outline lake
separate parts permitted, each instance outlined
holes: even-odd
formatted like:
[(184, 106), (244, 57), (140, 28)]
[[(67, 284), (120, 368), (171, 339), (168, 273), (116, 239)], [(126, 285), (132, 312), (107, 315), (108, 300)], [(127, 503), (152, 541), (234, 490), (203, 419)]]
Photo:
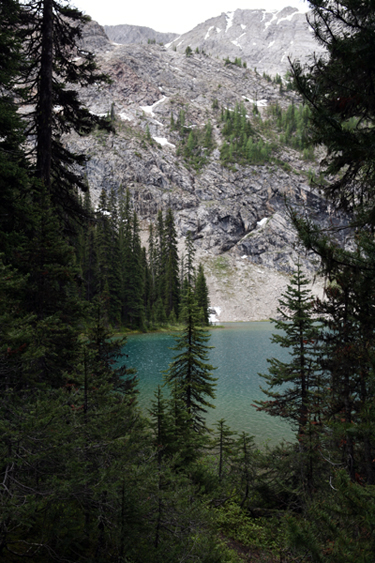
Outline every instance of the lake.
[[(257, 373), (267, 373), (268, 367), (267, 358), (275, 357), (286, 362), (288, 355), (288, 351), (271, 342), (271, 336), (275, 329), (271, 322), (244, 322), (242, 323), (225, 323), (222, 328), (215, 328), (211, 330), (209, 361), (216, 368), (214, 375), (218, 378), (216, 392), (215, 409), (209, 409), (206, 420), (209, 427), (223, 417), (232, 430), (245, 431), (254, 436), (259, 447), (267, 441), (274, 446), (283, 439), (291, 441), (295, 438), (289, 424), (285, 420), (259, 412), (251, 404), (256, 400), (261, 400), (266, 397), (258, 387), (266, 383)], [(139, 380), (139, 403), (142, 409), (148, 409), (158, 384), (163, 384), (163, 371), (167, 370), (175, 352), (169, 348), (174, 345), (174, 336), (164, 333), (129, 335), (125, 351), (127, 355), (126, 364), (137, 369)], [(166, 395), (167, 389), (163, 388)]]

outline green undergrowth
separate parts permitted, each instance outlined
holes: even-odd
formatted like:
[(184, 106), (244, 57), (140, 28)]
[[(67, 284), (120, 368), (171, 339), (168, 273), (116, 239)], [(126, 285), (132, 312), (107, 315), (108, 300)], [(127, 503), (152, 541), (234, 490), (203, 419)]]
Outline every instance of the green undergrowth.
[(234, 503), (228, 503), (225, 506), (215, 509), (217, 522), (221, 533), (227, 538), (240, 543), (243, 547), (251, 549), (258, 552), (261, 551), (273, 556), (280, 555), (286, 551), (287, 547), (285, 537), (285, 526), (283, 519), (259, 517), (260, 518), (253, 518), (246, 513), (240, 506)]

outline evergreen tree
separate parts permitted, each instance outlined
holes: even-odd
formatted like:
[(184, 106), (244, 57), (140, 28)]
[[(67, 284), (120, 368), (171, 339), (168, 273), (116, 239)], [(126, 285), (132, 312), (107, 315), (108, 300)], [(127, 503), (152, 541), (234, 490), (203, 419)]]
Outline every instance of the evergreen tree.
[(235, 439), (233, 437), (236, 433), (231, 431), (229, 427), (225, 424), (225, 419), (221, 419), (215, 424), (217, 431), (217, 436), (214, 441), (214, 446), (218, 451), (218, 476), (220, 481), (221, 481), (227, 465), (233, 455), (233, 451), (235, 443)]
[(130, 283), (131, 293), (131, 299), (129, 302), (129, 314), (131, 325), (143, 329), (144, 325), (144, 307), (143, 303), (144, 285), (144, 273), (142, 259), (142, 250), (139, 231), (139, 225), (137, 216), (134, 210), (132, 225), (133, 223), (131, 254), (132, 259), (131, 266), (131, 279)]
[(125, 326), (129, 326), (130, 322), (130, 315), (131, 289), (132, 250), (132, 219), (130, 207), (130, 192), (121, 187), (119, 191), (118, 205), (119, 207), (119, 249), (120, 271), (120, 287), (121, 309), (121, 318), (122, 322)]
[(0, 7), (0, 215), (1, 219), (0, 232), (0, 251), (5, 253), (5, 259), (9, 261), (13, 253), (12, 246), (19, 243), (18, 237), (22, 237), (22, 231), (29, 222), (28, 202), (26, 201), (28, 188), (27, 166), (25, 155), (22, 149), (24, 141), (22, 121), (17, 111), (16, 99), (13, 92), (22, 60), (20, 51), (21, 47), (16, 32), (20, 24), (19, 19), (19, 4), (13, 0), (5, 0)]
[(156, 285), (155, 283), (156, 291), (156, 298), (159, 299), (159, 298), (164, 302), (166, 291), (166, 253), (165, 230), (163, 213), (160, 209), (157, 214), (156, 237)]
[(82, 37), (82, 27), (88, 20), (80, 11), (69, 6), (65, 0), (27, 0), (21, 4), (22, 25), (18, 29), (18, 36), (22, 42), (24, 57), (22, 84), (26, 103), (36, 108), (25, 119), (27, 123), (26, 134), (35, 136), (35, 150), (30, 158), (35, 164), (35, 175), (45, 186), (56, 209), (63, 209), (62, 218), (66, 218), (82, 212), (77, 195), (77, 188), (86, 191), (85, 183), (76, 170), (78, 165), (84, 165), (85, 157), (68, 150), (63, 144), (61, 136), (73, 130), (82, 135), (90, 132), (97, 125), (109, 128), (107, 121), (94, 115), (81, 105), (75, 85), (84, 86), (109, 80), (106, 76), (98, 72), (92, 54), (80, 49), (79, 42)]
[(109, 280), (111, 265), (109, 258), (110, 258), (111, 237), (110, 230), (110, 223), (108, 207), (108, 200), (106, 191), (102, 189), (96, 214), (97, 220), (95, 238), (96, 255), (97, 259), (96, 268), (96, 276), (98, 283), (97, 294), (103, 296), (106, 302), (107, 314), (109, 317), (110, 305), (110, 280)]
[(205, 428), (204, 417), (208, 407), (214, 407), (210, 400), (215, 398), (214, 388), (216, 379), (212, 376), (213, 366), (207, 363), (209, 346), (207, 344), (209, 337), (206, 331), (199, 326), (199, 313), (192, 289), (189, 286), (183, 298), (182, 309), (182, 317), (185, 327), (176, 338), (176, 343), (172, 350), (178, 352), (165, 375), (167, 384), (172, 384), (176, 381), (178, 392), (185, 405), (186, 412), (193, 425), (194, 429), (199, 432)]
[[(280, 416), (289, 420), (297, 430), (302, 454), (307, 453), (307, 459), (302, 461), (305, 468), (303, 472), (307, 487), (311, 490), (313, 475), (313, 458), (317, 440), (316, 425), (321, 421), (322, 409), (321, 396), (322, 392), (321, 369), (317, 355), (317, 342), (320, 334), (319, 329), (313, 317), (313, 299), (310, 291), (306, 288), (308, 281), (302, 274), (299, 262), (296, 270), (285, 293), (279, 301), (278, 312), (281, 320), (274, 320), (275, 326), (282, 333), (275, 333), (272, 337), (272, 341), (289, 350), (290, 354), (290, 360), (286, 362), (274, 358), (269, 360), (270, 366), (268, 374), (261, 374), (268, 385), (268, 389), (261, 388), (269, 399), (257, 402), (258, 408), (274, 416)], [(281, 389), (276, 392), (275, 388)]]
[[(374, 451), (373, 438), (365, 429), (374, 419), (372, 409), (368, 409), (372, 395), (371, 361), (364, 342), (372, 342), (373, 325), (370, 311), (373, 301), (372, 290), (369, 281), (375, 271), (373, 231), (374, 219), (373, 166), (372, 144), (374, 112), (373, 71), (372, 56), (375, 46), (373, 34), (375, 22), (371, 2), (360, 3), (356, 1), (331, 3), (311, 1), (312, 9), (311, 25), (319, 42), (327, 47), (328, 56), (319, 58), (305, 70), (297, 63), (293, 64), (293, 75), (295, 84), (311, 111), (312, 142), (327, 146), (327, 157), (323, 163), (325, 184), (321, 189), (337, 208), (353, 211), (352, 222), (356, 230), (354, 251), (345, 250), (320, 232), (317, 226), (291, 212), (291, 216), (305, 246), (318, 254), (322, 261), (322, 269), (333, 284), (329, 302), (331, 318), (327, 324), (332, 323), (336, 340), (326, 338), (328, 356), (327, 363), (331, 377), (335, 377), (336, 385), (345, 391), (342, 403), (344, 426), (341, 430), (344, 437), (350, 426), (348, 420), (351, 410), (363, 430), (361, 464), (366, 481), (374, 483), (374, 467), (370, 458)], [(351, 394), (350, 388), (357, 389), (357, 406), (366, 404), (359, 416)], [(352, 469), (347, 465), (352, 478), (355, 464), (359, 462), (357, 449)], [(348, 357), (347, 365), (343, 366), (341, 348)], [(351, 440), (349, 440), (347, 454), (351, 455)], [(356, 386), (361, 380), (361, 390)], [(332, 291), (337, 294), (333, 300)], [(336, 412), (336, 423), (339, 416)]]
[(121, 322), (121, 279), (119, 231), (118, 202), (116, 194), (113, 187), (110, 192), (108, 200), (109, 224), (109, 253), (107, 258), (110, 265), (108, 272), (108, 278), (110, 297), (110, 303), (109, 312), (111, 322), (118, 326)]
[(203, 265), (199, 263), (198, 270), (195, 285), (195, 295), (202, 319), (203, 324), (207, 326), (209, 325), (209, 298), (208, 291)]
[(375, 50), (374, 31), (375, 27), (372, 0), (361, 2), (353, 0), (346, 2), (339, 1), (333, 4), (327, 0), (319, 1), (311, 0), (310, 4), (312, 11), (310, 22), (316, 38), (320, 44), (324, 46), (328, 55), (322, 55), (304, 70), (297, 62), (292, 65), (292, 71), (295, 84), (311, 110), (312, 141), (317, 145), (323, 145), (328, 148), (327, 156), (322, 164), (327, 166), (324, 177), (329, 180), (322, 188), (325, 194), (344, 209), (351, 209), (364, 214), (362, 220), (373, 224), (374, 190), (373, 149), (374, 124), (373, 57)]
[(173, 311), (175, 316), (179, 309), (179, 300), (180, 296), (179, 287), (179, 269), (178, 260), (177, 237), (172, 210), (168, 207), (165, 220), (165, 236), (166, 258), (165, 285), (165, 295), (166, 313), (168, 318)]

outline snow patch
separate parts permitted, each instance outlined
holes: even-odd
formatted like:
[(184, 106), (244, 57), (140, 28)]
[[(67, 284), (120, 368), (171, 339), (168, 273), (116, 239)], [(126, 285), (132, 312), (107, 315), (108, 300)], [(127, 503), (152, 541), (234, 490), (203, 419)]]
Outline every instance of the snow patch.
[(132, 121), (133, 119), (134, 118), (130, 117), (124, 113), (120, 113), (119, 116), (119, 118), (123, 121)]
[(226, 34), (231, 26), (232, 27), (233, 24), (234, 12), (227, 12), (226, 14), (227, 20), (226, 32), (225, 30)]
[(285, 21), (291, 21), (294, 16), (299, 13), (299, 10), (297, 8), (296, 11), (291, 14), (291, 15), (281, 18), (277, 21), (277, 25), (279, 25), (280, 22)]
[(231, 40), (231, 43), (234, 44), (234, 45), (242, 50), (243, 50), (242, 46), (238, 43), (238, 40)]
[(210, 324), (217, 324), (219, 321), (218, 317), (220, 316), (221, 312), (221, 308), (216, 306), (217, 307), (210, 307), (210, 309), (209, 320)]
[(181, 36), (178, 36), (178, 37), (174, 39), (174, 40), (169, 43), (166, 44), (165, 47), (168, 48), (175, 42), (180, 39)]
[(155, 115), (153, 111), (156, 107), (167, 99), (166, 95), (165, 97), (164, 95), (161, 99), (156, 102), (151, 106), (140, 106), (140, 109), (144, 111), (144, 112), (148, 114), (152, 117), (156, 116)]
[(240, 24), (242, 29), (244, 29), (242, 30), (246, 29), (247, 26), (243, 24)]
[(261, 220), (257, 222), (257, 227), (262, 227), (267, 223), (268, 219), (267, 217), (266, 217)]
[(219, 33), (222, 31), (220, 28), (216, 27), (216, 32)]
[(268, 46), (268, 48), (271, 48), (275, 42), (275, 40), (274, 40), (270, 42)]
[(274, 11), (270, 12), (266, 12), (267, 16), (268, 14), (272, 15), (272, 17), (269, 21), (265, 23), (265, 28), (267, 29), (272, 23), (274, 21), (278, 18), (277, 17), (278, 12), (277, 11)]
[(159, 144), (163, 146), (169, 146), (175, 148), (175, 145), (171, 143), (165, 138), (157, 137), (153, 137), (154, 140)]
[(211, 30), (214, 29), (214, 26), (210, 26), (207, 31), (206, 36), (205, 34), (204, 40), (207, 40), (209, 38)]

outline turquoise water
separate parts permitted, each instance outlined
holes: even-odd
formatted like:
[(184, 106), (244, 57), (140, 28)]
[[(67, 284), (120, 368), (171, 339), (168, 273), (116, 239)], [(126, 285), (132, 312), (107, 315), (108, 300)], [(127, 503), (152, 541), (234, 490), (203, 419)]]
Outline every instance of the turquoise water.
[[(288, 423), (284, 420), (259, 412), (251, 405), (256, 400), (260, 400), (266, 398), (258, 386), (266, 384), (258, 373), (266, 373), (268, 369), (267, 358), (276, 357), (285, 361), (288, 357), (288, 352), (269, 340), (275, 329), (273, 324), (268, 322), (251, 322), (247, 323), (225, 323), (223, 328), (212, 329), (209, 344), (214, 347), (210, 352), (210, 363), (217, 368), (213, 374), (218, 378), (216, 392), (215, 409), (209, 409), (206, 420), (209, 427), (223, 417), (232, 430), (245, 431), (254, 436), (259, 446), (267, 440), (272, 444), (278, 443), (281, 439), (293, 440), (293, 434)], [(162, 372), (166, 370), (175, 353), (170, 348), (174, 343), (173, 335), (164, 334), (129, 335), (125, 351), (128, 356), (125, 364), (137, 368), (139, 380), (139, 403), (143, 410), (148, 408), (158, 384), (163, 384)]]

